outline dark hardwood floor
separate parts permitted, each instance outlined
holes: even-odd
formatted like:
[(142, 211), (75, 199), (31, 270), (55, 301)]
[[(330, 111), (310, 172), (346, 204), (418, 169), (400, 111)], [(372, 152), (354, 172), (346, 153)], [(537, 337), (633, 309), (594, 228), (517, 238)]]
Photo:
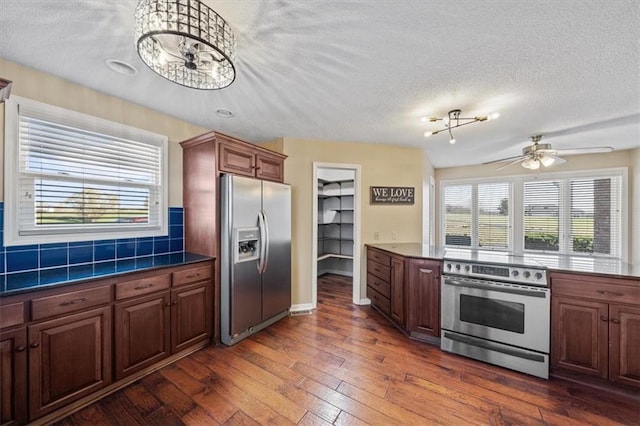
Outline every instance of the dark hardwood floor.
[(369, 306), (360, 307), (351, 304), (351, 281), (338, 276), (327, 275), (318, 282), (318, 310), (312, 314), (291, 316), (232, 347), (211, 347), (197, 352), (62, 420), (59, 425), (108, 424), (130, 425), (139, 424), (178, 425), (183, 424), (277, 424), (396, 425), (400, 424), (495, 425), (520, 424), (587, 425), (640, 424), (639, 401), (598, 392), (576, 384), (556, 379), (546, 381), (440, 351), (437, 347), (409, 340)]

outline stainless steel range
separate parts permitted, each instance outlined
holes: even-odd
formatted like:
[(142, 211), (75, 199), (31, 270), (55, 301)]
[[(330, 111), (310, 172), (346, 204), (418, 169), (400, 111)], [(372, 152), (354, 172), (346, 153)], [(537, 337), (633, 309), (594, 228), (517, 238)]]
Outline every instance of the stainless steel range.
[(502, 254), (469, 252), (467, 256), (456, 255), (455, 259), (445, 257), (442, 277), (441, 316), (441, 349), (543, 378), (548, 378), (549, 367), (550, 313), (550, 293), (546, 269), (532, 259), (506, 254)]

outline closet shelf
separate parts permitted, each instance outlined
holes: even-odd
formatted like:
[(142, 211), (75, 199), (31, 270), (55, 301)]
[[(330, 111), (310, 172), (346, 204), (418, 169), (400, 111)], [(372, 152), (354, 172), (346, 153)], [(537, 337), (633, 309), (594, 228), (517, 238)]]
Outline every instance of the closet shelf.
[(354, 208), (331, 208), (328, 210), (339, 212), (343, 212), (354, 211)]
[(353, 225), (353, 222), (336, 222), (320, 223), (319, 221), (318, 225), (320, 226), (333, 225)]
[(332, 241), (330, 240), (336, 241), (340, 241), (353, 242), (354, 240), (349, 238), (339, 237), (341, 236), (336, 236), (334, 237), (322, 237), (318, 238), (318, 241)]
[(332, 253), (325, 253), (323, 254), (319, 254), (317, 260), (319, 261), (324, 260), (330, 258), (351, 259), (353, 259), (353, 256), (340, 254)]

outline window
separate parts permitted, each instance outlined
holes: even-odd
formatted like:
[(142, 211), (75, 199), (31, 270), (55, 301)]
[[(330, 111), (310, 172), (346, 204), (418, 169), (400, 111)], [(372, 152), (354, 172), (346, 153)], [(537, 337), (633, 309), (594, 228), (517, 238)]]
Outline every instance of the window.
[[(508, 249), (518, 254), (524, 252), (587, 255), (625, 259), (624, 226), (626, 218), (623, 195), (626, 184), (626, 172), (623, 168), (591, 171), (539, 175), (535, 177), (521, 176), (506, 178), (508, 182), (486, 182), (470, 183), (442, 182), (444, 245), (474, 248)], [(516, 195), (514, 202), (511, 193), (511, 187)]]
[(166, 137), (71, 111), (12, 96), (6, 107), (6, 166), (5, 192), (7, 196), (5, 238), (5, 245), (91, 240), (166, 235), (167, 231), (167, 207), (166, 162), (167, 142)]
[(510, 221), (509, 210), (511, 185), (507, 182), (491, 182), (476, 184), (453, 184), (444, 186), (444, 213), (445, 245), (480, 248), (487, 248), (508, 249), (511, 245)]

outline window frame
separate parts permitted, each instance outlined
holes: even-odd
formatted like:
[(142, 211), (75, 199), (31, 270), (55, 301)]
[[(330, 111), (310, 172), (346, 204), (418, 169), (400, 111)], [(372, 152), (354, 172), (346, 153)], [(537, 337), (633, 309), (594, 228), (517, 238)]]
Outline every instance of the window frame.
[[(451, 180), (441, 181), (439, 190), (440, 196), (440, 228), (440, 243), (442, 247), (449, 247), (459, 249), (465, 249), (495, 251), (513, 251), (514, 247), (514, 223), (512, 214), (514, 206), (514, 185), (512, 181), (507, 178), (494, 178), (492, 179), (471, 179)], [(494, 184), (497, 183), (507, 183), (509, 194), (508, 213), (508, 226), (507, 247), (502, 247), (480, 246), (479, 241), (478, 198), (478, 186), (484, 184)], [(459, 186), (462, 185), (471, 185), (471, 210), (472, 214), (471, 221), (471, 245), (469, 246), (446, 244), (446, 234), (445, 221), (446, 215), (445, 190), (447, 186)]]
[[(442, 247), (448, 247), (458, 249), (508, 251), (518, 255), (547, 255), (581, 257), (593, 257), (618, 260), (626, 262), (628, 258), (629, 235), (628, 172), (628, 167), (613, 167), (609, 168), (556, 172), (539, 173), (535, 175), (526, 174), (512, 175), (507, 175), (495, 178), (477, 178), (451, 179), (440, 181), (438, 198), (440, 203), (438, 224), (439, 234), (439, 241)], [(506, 249), (499, 249), (477, 246), (477, 235), (472, 236), (472, 246), (447, 245), (445, 231), (446, 208), (444, 200), (446, 186), (457, 185), (474, 185), (498, 182), (510, 182), (511, 186), (509, 210), (509, 217), (511, 236), (510, 247)], [(597, 253), (572, 252), (568, 233), (562, 236), (562, 231), (566, 229), (570, 232), (571, 219), (570, 208), (570, 180), (593, 179), (604, 177), (613, 177), (620, 176), (620, 242), (619, 252), (617, 256)], [(561, 229), (560, 232), (560, 251), (524, 250), (524, 183), (538, 180), (542, 181), (553, 180), (558, 180), (562, 181), (561, 202), (565, 207), (560, 212)], [(472, 211), (476, 214), (477, 200), (472, 202)], [(473, 229), (476, 233), (477, 218), (473, 218)]]
[[(60, 107), (13, 95), (5, 104), (5, 170), (4, 187), (5, 195), (4, 218), (4, 246), (57, 243), (164, 236), (168, 235), (168, 137), (163, 135)], [(35, 116), (54, 122), (110, 136), (133, 140), (155, 146), (160, 149), (160, 183), (157, 187), (159, 196), (158, 205), (158, 223), (154, 230), (146, 222), (137, 227), (129, 223), (121, 225), (109, 224), (108, 229), (97, 229), (93, 230), (79, 229), (77, 225), (72, 225), (67, 229), (63, 226), (46, 233), (37, 233), (29, 232), (21, 235), (19, 227), (20, 189), (18, 184), (21, 174), (19, 159), (20, 152), (19, 143), (20, 105), (32, 111), (36, 111)], [(35, 197), (33, 205), (35, 209)], [(32, 214), (36, 211), (31, 209)]]

